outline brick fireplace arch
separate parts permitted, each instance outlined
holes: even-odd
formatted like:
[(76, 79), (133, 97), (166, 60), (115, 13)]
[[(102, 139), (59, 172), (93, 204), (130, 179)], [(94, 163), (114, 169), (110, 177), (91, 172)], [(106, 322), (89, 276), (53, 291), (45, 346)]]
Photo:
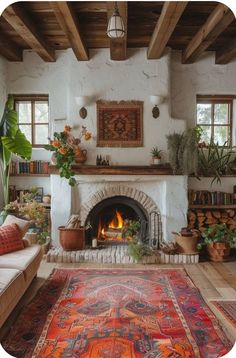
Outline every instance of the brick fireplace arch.
[(122, 197), (130, 198), (137, 202), (143, 209), (146, 213), (148, 218), (149, 244), (157, 247), (162, 239), (162, 229), (161, 214), (159, 209), (153, 200), (148, 195), (141, 191), (127, 186), (122, 185), (118, 185), (98, 190), (95, 194), (93, 194), (89, 200), (81, 207), (80, 214), (82, 225), (84, 225), (91, 211), (96, 205), (100, 203), (104, 200), (114, 197)]
[(105, 199), (117, 196), (122, 196), (131, 198), (135, 200), (144, 208), (148, 216), (153, 212), (157, 212), (160, 216), (160, 211), (153, 200), (147, 195), (143, 192), (133, 188), (126, 186), (120, 185), (118, 186), (114, 186), (109, 188), (105, 188), (100, 190), (93, 194), (86, 204), (82, 205), (80, 215), (81, 221), (83, 225), (86, 220), (89, 213), (94, 207), (96, 205)]

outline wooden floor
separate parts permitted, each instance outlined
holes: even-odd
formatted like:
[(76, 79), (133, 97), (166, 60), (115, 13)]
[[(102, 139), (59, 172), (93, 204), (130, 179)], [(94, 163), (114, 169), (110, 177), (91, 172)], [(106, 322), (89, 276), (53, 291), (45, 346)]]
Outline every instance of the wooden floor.
[(43, 260), (38, 271), (38, 277), (34, 279), (31, 285), (3, 327), (0, 331), (0, 340), (7, 332), (19, 313), (22, 307), (26, 305), (34, 296), (39, 288), (50, 274), (54, 268), (66, 267), (67, 268), (123, 268), (130, 269), (134, 268), (151, 269), (184, 267), (188, 274), (191, 278), (195, 285), (199, 288), (202, 295), (205, 300), (215, 314), (229, 339), (234, 343), (236, 340), (236, 328), (232, 326), (229, 322), (225, 320), (221, 313), (211, 304), (211, 300), (236, 300), (236, 261), (224, 263), (215, 263), (207, 262), (191, 265), (113, 265), (109, 264), (105, 265), (88, 264), (64, 264), (48, 263)]

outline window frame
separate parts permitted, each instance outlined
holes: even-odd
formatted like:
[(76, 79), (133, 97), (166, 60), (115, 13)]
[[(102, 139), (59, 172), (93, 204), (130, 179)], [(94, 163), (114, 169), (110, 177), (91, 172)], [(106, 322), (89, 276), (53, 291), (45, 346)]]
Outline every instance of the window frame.
[[(222, 127), (220, 126), (228, 127), (228, 142), (226, 146), (226, 147), (230, 147), (232, 144), (232, 138), (233, 116), (233, 101), (236, 97), (235, 95), (197, 95), (196, 98), (196, 125), (198, 125), (202, 127), (206, 126), (211, 127), (211, 140), (214, 139), (214, 129), (217, 127)], [(211, 104), (211, 123), (209, 124), (199, 124), (197, 121), (197, 106), (199, 103), (206, 104)], [(214, 109), (216, 104), (229, 104), (228, 116), (229, 122), (228, 120), (228, 124), (215, 124), (214, 119), (214, 113), (215, 113)]]
[[(24, 95), (18, 94), (13, 94), (14, 104), (14, 108), (16, 111), (16, 106), (17, 102), (31, 102), (31, 122), (29, 123), (19, 123), (18, 121), (18, 126), (21, 125), (30, 125), (31, 127), (31, 133), (32, 143), (31, 143), (33, 148), (43, 148), (47, 143), (48, 145), (48, 141), (46, 140), (45, 144), (36, 144), (35, 141), (36, 126), (44, 125), (48, 125), (48, 133), (49, 135), (49, 95), (47, 94), (22, 94)], [(42, 101), (47, 102), (48, 104), (48, 122), (39, 123), (35, 122), (35, 102), (40, 102)]]

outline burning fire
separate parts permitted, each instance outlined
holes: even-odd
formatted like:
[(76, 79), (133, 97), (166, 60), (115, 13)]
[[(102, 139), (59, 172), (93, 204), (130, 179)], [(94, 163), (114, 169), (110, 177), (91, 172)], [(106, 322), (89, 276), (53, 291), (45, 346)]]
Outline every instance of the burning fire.
[(116, 209), (116, 213), (114, 217), (110, 223), (109, 222), (108, 228), (115, 229), (122, 229), (123, 227), (123, 219), (120, 213)]
[[(106, 227), (103, 227), (101, 220), (102, 219), (99, 220), (98, 231), (98, 238), (105, 238), (105, 237), (110, 240), (115, 239), (122, 239), (121, 235), (121, 231), (124, 225), (124, 221), (121, 214), (117, 209), (114, 216), (112, 219)], [(110, 228), (110, 233), (109, 237), (107, 237), (109, 230)], [(113, 234), (112, 232), (113, 230)]]

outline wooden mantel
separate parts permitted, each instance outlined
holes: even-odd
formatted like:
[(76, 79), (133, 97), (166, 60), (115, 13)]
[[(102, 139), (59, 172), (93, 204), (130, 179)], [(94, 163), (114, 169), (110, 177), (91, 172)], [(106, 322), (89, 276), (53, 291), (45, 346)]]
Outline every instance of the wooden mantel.
[[(83, 165), (74, 165), (73, 168), (75, 175), (173, 175), (172, 169), (168, 166), (161, 165), (159, 166), (105, 166)], [(58, 170), (55, 165), (49, 165), (49, 174), (58, 174)]]

